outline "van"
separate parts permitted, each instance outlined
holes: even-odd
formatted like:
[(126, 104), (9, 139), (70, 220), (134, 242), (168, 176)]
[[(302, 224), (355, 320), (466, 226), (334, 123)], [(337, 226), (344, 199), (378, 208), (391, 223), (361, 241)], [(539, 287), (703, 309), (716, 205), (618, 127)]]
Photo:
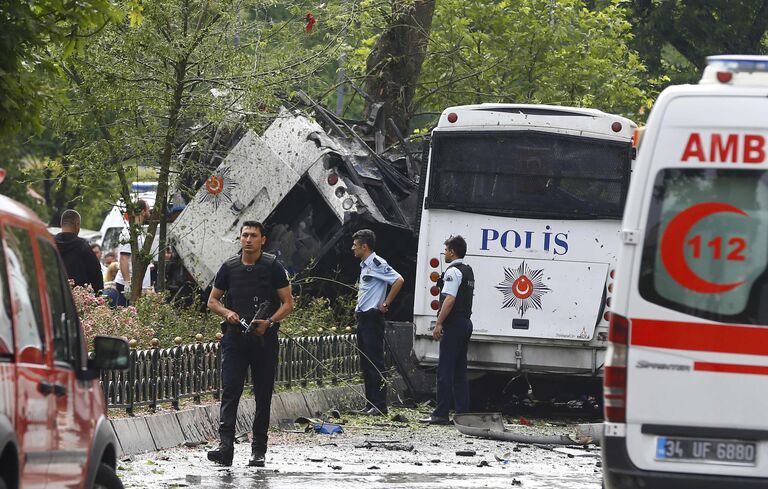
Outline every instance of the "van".
[(10, 198), (0, 195), (0, 489), (59, 487), (83, 488), (102, 487), (112, 489), (124, 487), (115, 473), (118, 446), (114, 433), (106, 416), (106, 403), (98, 380), (100, 369), (124, 369), (128, 367), (129, 348), (124, 338), (95, 337), (93, 357), (88, 359), (83, 333), (67, 279), (66, 272), (52, 237), (43, 223), (32, 211)]
[(649, 117), (630, 188), (623, 219), (604, 380), (605, 428), (602, 449), (605, 488), (768, 488), (768, 146), (768, 56), (710, 56), (700, 84), (670, 87), (661, 93)]

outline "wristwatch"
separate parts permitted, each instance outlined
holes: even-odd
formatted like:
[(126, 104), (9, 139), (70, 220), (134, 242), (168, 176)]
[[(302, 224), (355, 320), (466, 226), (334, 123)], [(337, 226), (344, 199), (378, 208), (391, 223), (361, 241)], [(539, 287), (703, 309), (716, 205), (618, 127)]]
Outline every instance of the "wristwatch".
[(273, 326), (275, 322), (272, 318), (268, 318), (267, 320), (268, 324), (268, 328), (271, 328)]

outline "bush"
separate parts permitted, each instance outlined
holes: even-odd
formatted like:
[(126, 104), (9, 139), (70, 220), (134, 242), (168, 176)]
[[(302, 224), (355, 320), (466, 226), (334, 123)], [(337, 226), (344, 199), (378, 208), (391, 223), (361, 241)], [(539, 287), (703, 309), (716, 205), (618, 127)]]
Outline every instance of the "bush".
[[(137, 348), (149, 348), (153, 338), (158, 338), (160, 348), (173, 347), (175, 337), (181, 337), (183, 344), (193, 343), (198, 333), (203, 335), (203, 341), (214, 341), (220, 329), (221, 318), (215, 314), (199, 312), (201, 308), (199, 301), (190, 307), (175, 306), (167, 302), (167, 295), (163, 293), (144, 294), (134, 306), (110, 308), (105, 298), (94, 296), (92, 289), (74, 286), (72, 292), (89, 348), (92, 348), (93, 338), (98, 335), (108, 335), (123, 336), (137, 341)], [(291, 336), (343, 334), (353, 332), (356, 322), (354, 317), (355, 295), (350, 294), (337, 297), (333, 302), (323, 297), (315, 297), (305, 294), (295, 298), (294, 312), (281, 323), (281, 331)]]

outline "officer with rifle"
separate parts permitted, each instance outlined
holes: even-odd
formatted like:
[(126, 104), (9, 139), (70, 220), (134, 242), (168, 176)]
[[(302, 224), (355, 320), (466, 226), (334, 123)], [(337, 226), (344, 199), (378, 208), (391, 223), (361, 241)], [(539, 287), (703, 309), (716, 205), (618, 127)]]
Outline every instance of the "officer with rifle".
[(243, 251), (225, 262), (218, 271), (207, 304), (209, 309), (225, 319), (222, 323), (223, 337), (221, 341), (223, 390), (221, 402), (219, 433), (220, 439), (219, 446), (207, 454), (209, 460), (225, 466), (231, 466), (234, 453), (234, 440), (238, 405), (243, 389), (247, 370), (250, 366), (256, 403), (256, 410), (253, 422), (253, 436), (251, 456), (247, 465), (264, 467), (267, 448), (270, 409), (279, 351), (278, 332), (279, 322), (291, 313), (294, 307), (290, 284), (285, 270), (273, 255), (261, 251), (266, 241), (264, 226), (258, 221), (245, 221), (241, 226), (239, 239)]

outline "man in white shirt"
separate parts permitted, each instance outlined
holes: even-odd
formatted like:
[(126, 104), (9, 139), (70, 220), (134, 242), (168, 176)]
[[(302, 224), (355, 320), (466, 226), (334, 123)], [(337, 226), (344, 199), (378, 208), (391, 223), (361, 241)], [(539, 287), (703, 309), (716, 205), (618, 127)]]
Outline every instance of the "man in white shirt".
[[(119, 270), (115, 279), (115, 285), (117, 289), (127, 297), (130, 296), (130, 288), (132, 272), (131, 248), (129, 231), (125, 228), (120, 240), (121, 244), (119, 248)], [(146, 201), (139, 199), (136, 203), (140, 211), (135, 220), (140, 229), (144, 222), (150, 215), (150, 210)], [(148, 266), (142, 282), (142, 289), (146, 289), (151, 287), (149, 266)], [(144, 236), (142, 231), (138, 236), (138, 247), (141, 248), (144, 243)]]

